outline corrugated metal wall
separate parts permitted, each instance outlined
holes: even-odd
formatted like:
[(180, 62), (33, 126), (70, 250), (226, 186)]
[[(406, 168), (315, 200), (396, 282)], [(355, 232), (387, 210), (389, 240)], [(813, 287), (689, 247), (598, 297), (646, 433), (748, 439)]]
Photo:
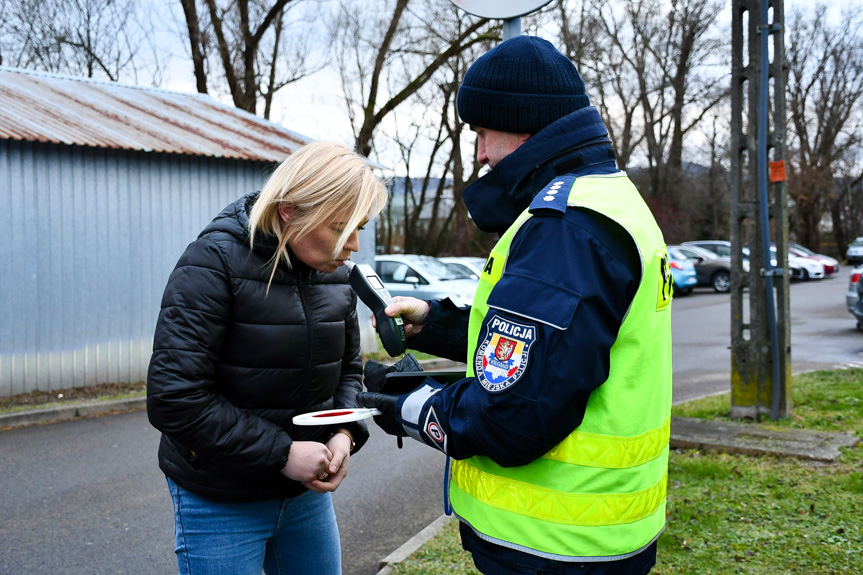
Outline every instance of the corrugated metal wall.
[(168, 276), (184, 248), (223, 207), (241, 195), (259, 188), (272, 168), (266, 163), (2, 140), (0, 144), (0, 189), (4, 201), (0, 205), (0, 397), (37, 390), (59, 389), (119, 381), (144, 381), (161, 297)]

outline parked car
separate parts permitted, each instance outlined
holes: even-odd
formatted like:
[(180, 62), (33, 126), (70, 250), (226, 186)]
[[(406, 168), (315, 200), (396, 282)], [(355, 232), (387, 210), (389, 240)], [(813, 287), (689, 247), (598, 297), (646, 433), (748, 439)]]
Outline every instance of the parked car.
[(849, 246), (846, 252), (846, 259), (850, 265), (855, 266), (863, 263), (863, 236), (856, 238)]
[[(799, 280), (820, 279), (826, 276), (826, 267), (821, 261), (820, 257), (814, 258), (798, 255), (789, 247), (788, 266), (791, 280)], [(698, 240), (682, 242), (681, 246), (698, 247), (710, 251), (720, 256), (731, 256), (731, 242), (723, 240)], [(744, 270), (748, 272), (749, 249), (747, 245), (741, 249), (744, 259)], [(775, 246), (771, 247), (771, 264), (776, 267), (777, 263)], [(838, 271), (838, 261), (835, 267)], [(822, 257), (832, 259), (826, 256)]]
[(408, 296), (426, 300), (449, 298), (458, 306), (472, 304), (478, 281), (474, 279), (466, 278), (462, 272), (455, 271), (438, 259), (430, 256), (410, 254), (375, 255), (375, 270), (392, 296)]
[(697, 275), (694, 264), (687, 259), (682, 259), (676, 258), (669, 252), (669, 263), (673, 284), (674, 296), (685, 296), (689, 294), (698, 283)]
[(846, 292), (846, 305), (848, 312), (854, 314), (854, 307), (858, 300), (858, 286), (860, 283), (861, 276), (863, 276), (863, 264), (852, 269), (849, 274), (849, 280)]
[[(804, 281), (814, 279), (822, 279), (826, 276), (825, 267), (818, 259), (814, 259), (798, 256), (789, 249), (788, 260), (788, 264), (792, 272), (792, 279), (799, 279)], [(776, 248), (771, 246), (772, 257), (775, 259)]]
[[(681, 246), (695, 246), (706, 250), (712, 252), (721, 257), (731, 257), (731, 242), (726, 240), (698, 240), (696, 241), (688, 241), (682, 242)], [(742, 266), (745, 272), (749, 272), (748, 251), (745, 247), (743, 250), (744, 259)]]
[(487, 260), (479, 257), (460, 257), (448, 256), (438, 258), (452, 268), (466, 273), (470, 277), (477, 279), (481, 276), (483, 268), (485, 265)]
[(718, 293), (727, 293), (731, 286), (731, 278), (730, 274), (731, 260), (729, 256), (720, 256), (713, 252), (693, 245), (672, 245), (667, 247), (670, 258), (688, 260), (694, 264), (698, 285), (710, 286)]
[[(821, 279), (825, 277), (824, 266), (818, 261), (807, 258), (802, 258), (793, 254), (789, 250), (788, 259), (788, 268), (790, 275), (790, 280), (795, 280), (806, 281), (812, 279)], [(771, 249), (771, 264), (774, 268), (778, 266), (776, 246), (772, 244)], [(747, 245), (742, 250), (744, 256), (748, 261), (750, 252)]]
[(695, 241), (685, 241), (680, 245), (687, 246), (695, 246), (712, 252), (720, 256), (731, 258), (731, 243), (726, 240), (697, 240)]
[(819, 254), (799, 244), (791, 243), (789, 246), (789, 252), (798, 257), (808, 258), (817, 261), (823, 265), (825, 276), (829, 276), (839, 272), (839, 262), (834, 258), (821, 254)]

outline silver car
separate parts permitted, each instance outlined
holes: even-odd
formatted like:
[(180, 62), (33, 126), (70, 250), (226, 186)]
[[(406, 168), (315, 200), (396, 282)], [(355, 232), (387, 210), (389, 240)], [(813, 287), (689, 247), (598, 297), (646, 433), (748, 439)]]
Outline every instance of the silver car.
[(449, 266), (465, 273), (472, 278), (477, 279), (481, 276), (483, 268), (485, 265), (487, 260), (484, 258), (467, 256), (463, 257), (448, 256), (438, 258)]
[(849, 264), (856, 266), (863, 263), (863, 237), (857, 237), (849, 246), (846, 252), (846, 258)]
[(375, 255), (375, 270), (392, 296), (408, 296), (426, 300), (450, 298), (457, 306), (471, 305), (478, 283), (477, 279), (466, 278), (464, 273), (453, 270), (440, 260), (431, 256), (410, 254)]
[(863, 264), (851, 270), (849, 274), (849, 281), (845, 296), (846, 298), (846, 306), (849, 312), (853, 314), (854, 312), (854, 307), (858, 300), (858, 283), (863, 273)]

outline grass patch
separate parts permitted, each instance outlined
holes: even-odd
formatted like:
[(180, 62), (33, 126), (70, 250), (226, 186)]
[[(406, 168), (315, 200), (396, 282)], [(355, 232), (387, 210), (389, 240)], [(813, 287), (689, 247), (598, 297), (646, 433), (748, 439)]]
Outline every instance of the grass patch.
[[(377, 341), (377, 351), (375, 352), (363, 355), (363, 360), (365, 361), (370, 359), (382, 363), (387, 363), (396, 361), (400, 358), (393, 358), (385, 351), (379, 336), (376, 331)], [(406, 352), (411, 354), (419, 361), (430, 359), (437, 359), (439, 357), (414, 350), (407, 349)]]
[[(90, 386), (52, 390), (41, 390), (4, 397), (0, 397), (0, 415), (12, 414), (37, 409), (44, 409), (79, 405), (84, 403), (125, 399), (146, 396), (146, 382), (132, 382), (130, 383), (106, 383)], [(381, 362), (390, 363), (399, 358), (391, 358), (384, 350), (378, 336), (378, 350), (374, 353), (362, 355), (364, 362), (370, 359)], [(418, 360), (439, 359), (435, 356), (411, 350), (410, 351)]]
[(458, 521), (454, 519), (446, 523), (439, 533), (409, 557), (409, 559), (401, 563), (392, 571), (392, 575), (428, 575), (432, 574), (463, 575), (479, 573), (474, 567), (471, 555), (462, 549), (458, 529)]
[[(811, 371), (794, 377), (792, 395), (792, 416), (772, 422), (767, 419), (761, 423), (768, 427), (806, 429), (835, 432), (854, 431), (863, 437), (863, 374), (863, 370)], [(672, 407), (672, 415), (713, 420), (730, 418), (730, 402), (728, 394), (722, 394)]]
[[(744, 456), (694, 450), (671, 452), (669, 467), (667, 526), (658, 543), (658, 561), (652, 575), (744, 573), (754, 575), (794, 575), (863, 573), (863, 445), (843, 450), (841, 458), (831, 465), (786, 458)], [(838, 432), (853, 432), (863, 437), (863, 369), (811, 372), (794, 377), (792, 417), (759, 425)], [(393, 575), (422, 574), (476, 573), (469, 555), (461, 549), (456, 522), (451, 522), (425, 546), (393, 570)], [(730, 411), (728, 394), (686, 403), (673, 408), (673, 415), (711, 419), (729, 419)]]

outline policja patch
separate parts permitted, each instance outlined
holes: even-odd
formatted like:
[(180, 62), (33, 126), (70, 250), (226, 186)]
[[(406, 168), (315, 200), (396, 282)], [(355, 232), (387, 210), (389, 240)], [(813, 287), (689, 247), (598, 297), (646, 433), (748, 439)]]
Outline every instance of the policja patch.
[(503, 391), (516, 383), (527, 367), (530, 349), (536, 338), (536, 327), (507, 320), (495, 314), (491, 318), (486, 325), (486, 333), (476, 351), (474, 371), (478, 380), (486, 390), (493, 393)]

